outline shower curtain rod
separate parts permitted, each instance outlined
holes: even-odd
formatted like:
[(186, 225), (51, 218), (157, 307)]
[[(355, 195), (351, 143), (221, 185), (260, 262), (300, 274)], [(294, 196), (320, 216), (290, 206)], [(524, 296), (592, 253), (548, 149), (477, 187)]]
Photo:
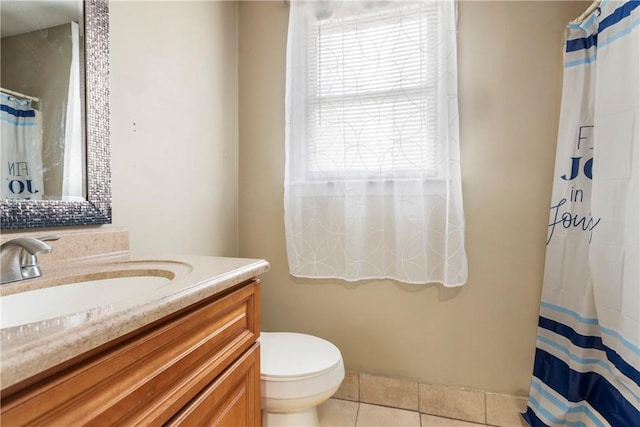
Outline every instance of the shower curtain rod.
[(576, 20), (576, 22), (581, 22), (583, 21), (595, 11), (599, 6), (601, 2), (601, 0), (595, 0), (584, 13), (581, 14)]
[(30, 100), (34, 102), (39, 102), (39, 98), (38, 97), (34, 97), (24, 94), (10, 90), (3, 88), (0, 87), (0, 92), (20, 98)]

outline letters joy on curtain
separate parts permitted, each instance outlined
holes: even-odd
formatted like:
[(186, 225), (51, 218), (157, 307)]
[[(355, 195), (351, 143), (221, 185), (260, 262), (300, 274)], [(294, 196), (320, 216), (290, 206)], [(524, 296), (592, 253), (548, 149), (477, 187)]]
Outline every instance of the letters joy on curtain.
[(385, 2), (334, 1), (314, 2), (292, 1), (291, 5), (287, 48), (285, 218), (287, 251), (290, 271), (293, 276), (312, 278), (337, 278), (350, 281), (387, 278), (414, 284), (440, 283), (446, 286), (462, 286), (467, 280), (467, 262), (464, 247), (464, 222), (459, 159), (455, 1)]
[(577, 228), (589, 234), (589, 241), (590, 243), (593, 232), (602, 219), (592, 217), (590, 211), (588, 215), (582, 215), (575, 213), (568, 209), (573, 203), (583, 203), (591, 199), (585, 199), (585, 189), (578, 184), (583, 179), (592, 180), (593, 158), (592, 154), (593, 146), (592, 139), (593, 125), (586, 125), (584, 126), (578, 126), (575, 147), (576, 151), (569, 160), (570, 166), (570, 173), (561, 175), (560, 179), (566, 182), (570, 182), (570, 188), (568, 193), (568, 197), (559, 197), (559, 200), (552, 202), (547, 244), (549, 244), (554, 236), (557, 226), (566, 229)]

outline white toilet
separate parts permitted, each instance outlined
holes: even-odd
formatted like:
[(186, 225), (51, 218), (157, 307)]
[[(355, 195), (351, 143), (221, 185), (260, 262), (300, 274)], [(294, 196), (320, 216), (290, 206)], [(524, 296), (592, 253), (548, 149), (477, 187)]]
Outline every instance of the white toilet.
[(262, 332), (259, 340), (261, 345), (261, 389), (262, 427), (288, 426), (293, 427), (318, 426), (317, 406), (331, 397), (339, 387), (345, 375), (345, 371), (341, 353), (335, 345), (323, 339), (305, 334), (281, 332)]

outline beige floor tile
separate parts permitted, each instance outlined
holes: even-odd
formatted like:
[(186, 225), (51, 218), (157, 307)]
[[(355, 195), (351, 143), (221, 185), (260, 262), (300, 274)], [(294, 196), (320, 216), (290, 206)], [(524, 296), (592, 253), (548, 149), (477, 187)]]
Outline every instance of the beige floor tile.
[(364, 374), (360, 374), (360, 401), (367, 403), (405, 409), (416, 411), (418, 410), (418, 384), (416, 381), (404, 380)]
[(492, 425), (504, 427), (521, 427), (527, 425), (520, 415), (526, 409), (527, 399), (522, 397), (511, 396), (498, 394), (486, 393), (486, 409), (487, 423)]
[(419, 384), (419, 396), (420, 412), (433, 415), (479, 423), (485, 423), (485, 393), (482, 392), (449, 387), (426, 384)]
[(350, 401), (335, 399), (332, 398), (318, 406), (318, 414), (319, 422), (321, 427), (354, 427), (356, 424), (356, 419), (358, 412), (358, 403)]
[(422, 427), (485, 427), (485, 425), (458, 420), (440, 417), (430, 415), (426, 414), (421, 414), (421, 423)]
[(352, 371), (347, 371), (344, 379), (340, 387), (333, 396), (335, 398), (355, 401), (359, 401), (359, 373)]
[(356, 427), (420, 427), (420, 417), (418, 412), (411, 411), (380, 406), (361, 403), (359, 408)]

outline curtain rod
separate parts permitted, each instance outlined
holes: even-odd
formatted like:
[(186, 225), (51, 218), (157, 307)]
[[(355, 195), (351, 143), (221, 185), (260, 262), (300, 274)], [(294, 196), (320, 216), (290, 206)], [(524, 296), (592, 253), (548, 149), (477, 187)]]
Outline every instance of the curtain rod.
[(601, 2), (601, 0), (595, 0), (584, 13), (581, 14), (576, 20), (577, 22), (581, 22), (583, 21), (595, 11), (599, 6)]
[(38, 97), (34, 97), (10, 90), (3, 88), (0, 87), (0, 91), (6, 94), (14, 96), (20, 98), (30, 100), (34, 102), (39, 102), (39, 98)]

